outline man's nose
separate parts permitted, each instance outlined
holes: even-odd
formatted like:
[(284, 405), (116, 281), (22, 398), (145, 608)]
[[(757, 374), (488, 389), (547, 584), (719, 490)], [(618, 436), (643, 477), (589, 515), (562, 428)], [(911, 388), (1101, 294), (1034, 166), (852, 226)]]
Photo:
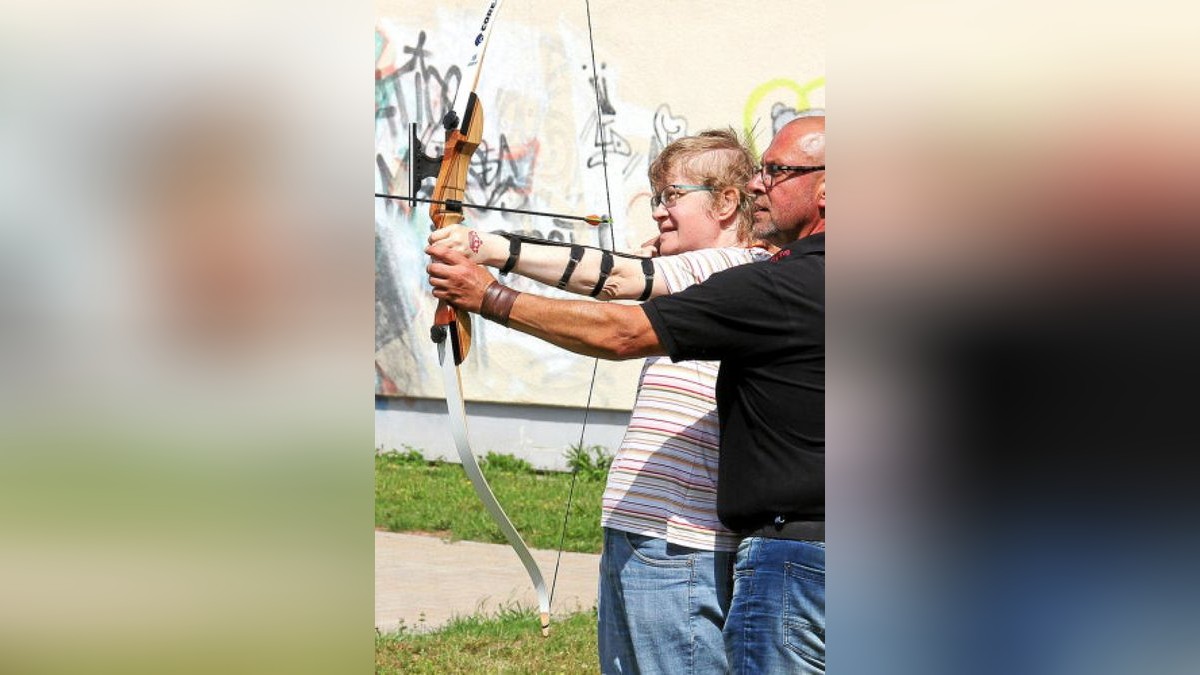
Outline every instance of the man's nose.
[(756, 194), (765, 194), (766, 189), (760, 173), (755, 173), (747, 183), (746, 188), (749, 192)]

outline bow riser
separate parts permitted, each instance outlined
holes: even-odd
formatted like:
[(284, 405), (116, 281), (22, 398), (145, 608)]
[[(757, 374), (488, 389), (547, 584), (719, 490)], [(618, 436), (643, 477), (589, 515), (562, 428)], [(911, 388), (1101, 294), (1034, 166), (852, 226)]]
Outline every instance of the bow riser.
[[(469, 96), (461, 127), (447, 129), (445, 148), (432, 197), (436, 201), (465, 201), (467, 179), (472, 155), (482, 141), (483, 111), (476, 95), (473, 91)], [(439, 336), (444, 340), (444, 331), (448, 330), (451, 338), (455, 365), (459, 365), (465, 360), (471, 345), (472, 326), (469, 314), (457, 312), (445, 302), (439, 301), (435, 314), (433, 332), (435, 341), (439, 341)], [(445, 204), (432, 204), (429, 211), (435, 230), (461, 223), (463, 219), (462, 206), (454, 208)]]
[[(461, 127), (447, 130), (445, 148), (432, 199), (465, 201), (467, 180), (472, 155), (481, 143), (484, 118), (482, 107), (473, 91), (469, 96), (464, 118)], [(452, 210), (443, 204), (432, 204), (429, 213), (436, 229), (460, 223), (463, 219), (462, 209)]]

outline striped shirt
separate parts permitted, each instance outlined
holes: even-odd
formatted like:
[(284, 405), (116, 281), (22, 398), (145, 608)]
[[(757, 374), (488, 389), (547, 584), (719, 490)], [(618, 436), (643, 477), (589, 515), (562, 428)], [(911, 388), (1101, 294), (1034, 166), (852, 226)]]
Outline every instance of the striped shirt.
[[(719, 523), (716, 510), (716, 493), (719, 429), (714, 390), (720, 362), (692, 361), (672, 363), (668, 356), (647, 358), (643, 367), (629, 425), (610, 468), (602, 504), (601, 526), (665, 540), (670, 543), (702, 550), (736, 551), (738, 538)], [(728, 248), (698, 250), (654, 260), (655, 267), (671, 294), (701, 282), (718, 271), (770, 257), (763, 249)]]

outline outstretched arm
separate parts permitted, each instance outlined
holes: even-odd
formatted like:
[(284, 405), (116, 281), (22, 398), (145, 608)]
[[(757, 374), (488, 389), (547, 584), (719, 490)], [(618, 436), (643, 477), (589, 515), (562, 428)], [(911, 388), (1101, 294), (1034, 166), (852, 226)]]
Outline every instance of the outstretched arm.
[(434, 296), (449, 303), (457, 309), (473, 312), (576, 353), (613, 360), (620, 360), (666, 354), (644, 311), (638, 306), (554, 299), (514, 291), (501, 285), (485, 270), (457, 251), (438, 245), (432, 245), (425, 250), (433, 260), (427, 268)]
[[(442, 246), (459, 252), (475, 263), (501, 269), (512, 259), (514, 264), (511, 271), (551, 286), (559, 286), (566, 276), (566, 282), (560, 287), (573, 293), (592, 296), (602, 300), (642, 298), (647, 283), (641, 260), (585, 248), (573, 252), (572, 247), (533, 243), (526, 241), (520, 242), (518, 251), (514, 255), (511, 240), (501, 235), (480, 231), (460, 225), (438, 229), (429, 236), (429, 244)], [(654, 276), (650, 297), (667, 294), (667, 286), (659, 275)], [(655, 239), (645, 243), (637, 255), (653, 256)], [(607, 275), (602, 274), (604, 269), (610, 266)], [(573, 254), (578, 261), (571, 264)]]

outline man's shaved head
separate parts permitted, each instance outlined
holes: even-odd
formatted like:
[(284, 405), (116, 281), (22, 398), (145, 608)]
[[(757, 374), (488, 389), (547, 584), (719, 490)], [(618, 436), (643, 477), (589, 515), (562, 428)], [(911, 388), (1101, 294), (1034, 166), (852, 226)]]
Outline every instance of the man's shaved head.
[[(760, 175), (751, 180), (748, 186), (755, 197), (754, 232), (757, 237), (782, 246), (804, 236), (824, 231), (825, 189), (825, 170), (816, 171), (782, 170), (772, 178), (772, 185), (768, 188)], [(825, 165), (825, 115), (810, 115), (795, 118), (780, 129), (763, 155), (762, 164), (794, 167), (816, 167)]]

